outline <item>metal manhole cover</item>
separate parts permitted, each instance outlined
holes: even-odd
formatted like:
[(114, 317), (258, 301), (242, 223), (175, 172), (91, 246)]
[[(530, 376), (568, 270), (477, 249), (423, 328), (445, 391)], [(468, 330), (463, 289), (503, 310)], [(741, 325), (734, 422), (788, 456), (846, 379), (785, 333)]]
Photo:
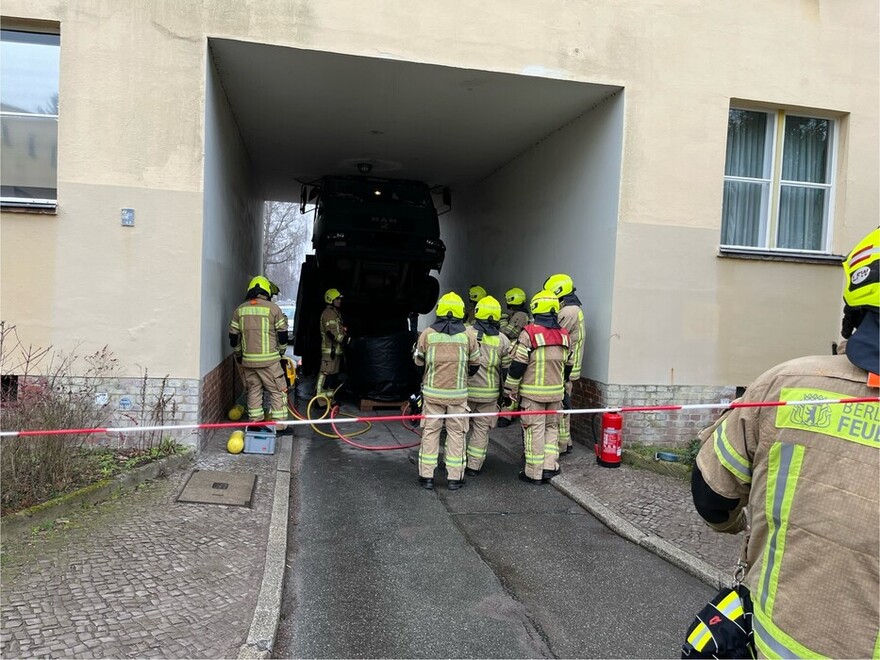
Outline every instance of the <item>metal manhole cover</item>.
[(252, 473), (209, 471), (194, 470), (177, 499), (178, 502), (191, 503), (219, 504), (233, 506), (251, 506), (256, 480), (256, 475)]

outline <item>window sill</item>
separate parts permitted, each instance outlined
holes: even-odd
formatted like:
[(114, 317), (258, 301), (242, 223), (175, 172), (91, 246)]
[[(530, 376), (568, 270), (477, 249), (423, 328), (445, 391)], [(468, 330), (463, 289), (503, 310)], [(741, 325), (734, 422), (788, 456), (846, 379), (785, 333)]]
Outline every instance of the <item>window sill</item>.
[(839, 266), (844, 260), (845, 256), (839, 255), (821, 254), (802, 252), (794, 252), (741, 248), (723, 246), (718, 248), (718, 257), (725, 258), (768, 261), (789, 262)]
[(0, 204), (0, 212), (7, 213), (21, 213), (28, 214), (51, 215), (57, 215), (57, 205), (32, 205), (8, 203)]

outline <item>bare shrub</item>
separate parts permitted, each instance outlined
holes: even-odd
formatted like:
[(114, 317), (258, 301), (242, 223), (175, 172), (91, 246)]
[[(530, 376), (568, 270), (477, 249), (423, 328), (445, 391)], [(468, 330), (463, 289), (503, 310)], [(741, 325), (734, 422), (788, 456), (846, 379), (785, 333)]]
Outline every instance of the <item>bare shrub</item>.
[[(149, 427), (162, 426), (176, 419), (177, 411), (177, 404), (174, 398), (175, 394), (168, 392), (168, 381), (170, 376), (166, 374), (159, 382), (157, 392), (150, 394), (149, 389), (149, 378), (148, 371), (145, 367), (141, 380), (140, 389), (134, 414), (127, 413), (123, 415), (137, 426)], [(163, 430), (151, 430), (131, 434), (135, 439), (137, 446), (146, 449), (152, 449), (171, 440), (163, 435)], [(128, 435), (122, 434), (124, 440), (128, 440)]]
[[(15, 376), (17, 381), (15, 396), (8, 396), (0, 409), (0, 427), (9, 430), (45, 430), (105, 427), (113, 413), (108, 404), (96, 405), (96, 394), (101, 379), (114, 376), (117, 361), (107, 347), (83, 357), (73, 352), (54, 351), (51, 347), (36, 347), (22, 342), (14, 325), (0, 320), (0, 373)], [(65, 490), (78, 481), (81, 464), (81, 448), (88, 435), (63, 433), (3, 438), (0, 456), (1, 505), (4, 512), (37, 503)], [(78, 374), (80, 361), (85, 362), (85, 369)]]

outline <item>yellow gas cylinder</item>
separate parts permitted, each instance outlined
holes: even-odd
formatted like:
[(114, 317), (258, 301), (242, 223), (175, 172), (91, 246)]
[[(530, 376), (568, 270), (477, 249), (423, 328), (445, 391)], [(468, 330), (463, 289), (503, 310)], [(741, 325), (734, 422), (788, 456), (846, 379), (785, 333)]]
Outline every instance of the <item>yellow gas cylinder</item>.
[(245, 411), (244, 405), (236, 404), (229, 411), (228, 415), (229, 419), (233, 421), (237, 421), (241, 419)]
[(227, 443), (227, 449), (229, 453), (236, 454), (243, 452), (245, 441), (244, 432), (240, 430), (237, 430), (232, 432)]

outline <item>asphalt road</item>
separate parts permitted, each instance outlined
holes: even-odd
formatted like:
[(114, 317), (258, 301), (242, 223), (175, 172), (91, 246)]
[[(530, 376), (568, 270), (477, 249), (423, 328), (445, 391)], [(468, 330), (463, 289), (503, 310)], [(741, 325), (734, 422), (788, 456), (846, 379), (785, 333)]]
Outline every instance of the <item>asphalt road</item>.
[[(418, 487), (412, 451), (368, 452), (315, 436), (299, 434), (295, 441), (298, 469), (295, 473), (287, 583), (275, 657), (357, 658), (484, 658), (679, 657), (683, 634), (693, 616), (715, 591), (645, 550), (618, 537), (552, 486), (535, 487), (516, 480), (518, 468), (493, 449), (481, 475), (468, 478), (463, 490), (449, 492), (441, 475), (435, 493)], [(378, 426), (357, 441), (376, 444), (409, 443), (419, 439), (400, 426)]]

